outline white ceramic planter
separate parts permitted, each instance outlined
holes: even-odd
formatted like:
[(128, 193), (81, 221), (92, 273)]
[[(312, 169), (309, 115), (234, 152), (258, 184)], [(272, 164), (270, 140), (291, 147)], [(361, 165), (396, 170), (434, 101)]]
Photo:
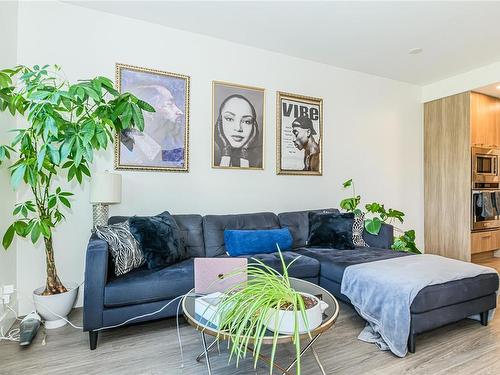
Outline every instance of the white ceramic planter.
[(65, 285), (68, 290), (67, 292), (48, 296), (43, 296), (40, 294), (44, 291), (45, 287), (37, 288), (33, 293), (33, 298), (36, 310), (43, 320), (44, 324), (47, 329), (52, 329), (62, 327), (68, 323), (63, 319), (61, 317), (67, 318), (75, 303), (78, 293), (79, 285), (75, 283), (67, 283)]
[[(299, 333), (306, 333), (316, 328), (321, 325), (323, 313), (328, 307), (327, 303), (310, 294), (302, 293), (305, 296), (315, 299), (318, 303), (314, 306), (306, 311), (308, 325), (304, 320), (301, 313), (299, 311), (298, 317)], [(278, 332), (282, 334), (293, 334), (295, 325), (295, 315), (294, 311), (271, 309), (268, 313), (269, 317), (267, 327), (270, 331), (275, 331), (275, 315), (277, 312), (279, 325)]]

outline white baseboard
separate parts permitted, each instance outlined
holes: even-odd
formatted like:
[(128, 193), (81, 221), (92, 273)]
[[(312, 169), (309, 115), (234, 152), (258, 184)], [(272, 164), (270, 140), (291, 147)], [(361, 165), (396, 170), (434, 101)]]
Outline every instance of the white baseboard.
[[(10, 309), (5, 306), (0, 306), (0, 335), (6, 335), (11, 328), (15, 322), (17, 317), (15, 313)], [(17, 311), (17, 302), (16, 304), (17, 299), (15, 294), (13, 293), (11, 301), (8, 305), (15, 311)]]

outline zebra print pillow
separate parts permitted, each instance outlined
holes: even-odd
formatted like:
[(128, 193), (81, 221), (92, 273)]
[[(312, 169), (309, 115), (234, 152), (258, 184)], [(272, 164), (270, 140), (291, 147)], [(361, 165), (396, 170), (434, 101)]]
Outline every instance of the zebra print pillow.
[(352, 228), (353, 238), (353, 242), (355, 246), (362, 247), (369, 247), (369, 246), (364, 240), (362, 234), (363, 236), (364, 228), (364, 214), (354, 215), (353, 230)]
[(115, 272), (116, 276), (122, 275), (134, 269), (139, 267), (145, 263), (145, 259), (142, 251), (137, 241), (131, 233), (128, 221), (124, 222), (105, 226), (97, 226), (95, 230), (98, 237), (106, 241), (108, 244), (115, 267)]

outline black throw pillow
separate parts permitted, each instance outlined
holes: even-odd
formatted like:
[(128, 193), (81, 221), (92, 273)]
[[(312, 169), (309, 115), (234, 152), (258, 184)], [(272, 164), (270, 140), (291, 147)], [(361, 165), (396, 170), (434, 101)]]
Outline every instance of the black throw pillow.
[(180, 230), (174, 218), (166, 211), (156, 216), (144, 217), (134, 216), (128, 219), (130, 227), (130, 231), (141, 246), (148, 269), (159, 269), (179, 262), (187, 258), (186, 250), (181, 240)]
[(352, 227), (353, 229), (354, 213), (342, 213), (320, 212), (322, 213), (309, 212), (309, 236), (307, 245), (311, 247), (323, 247), (339, 249), (341, 250), (354, 249), (353, 236)]

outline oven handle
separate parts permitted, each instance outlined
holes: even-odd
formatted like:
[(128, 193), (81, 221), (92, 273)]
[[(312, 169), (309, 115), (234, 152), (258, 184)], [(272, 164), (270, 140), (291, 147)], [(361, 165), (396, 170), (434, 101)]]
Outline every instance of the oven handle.
[(472, 194), (481, 193), (489, 193), (500, 192), (500, 189), (489, 190), (481, 189), (480, 190), (474, 189), (476, 190), (472, 190)]

